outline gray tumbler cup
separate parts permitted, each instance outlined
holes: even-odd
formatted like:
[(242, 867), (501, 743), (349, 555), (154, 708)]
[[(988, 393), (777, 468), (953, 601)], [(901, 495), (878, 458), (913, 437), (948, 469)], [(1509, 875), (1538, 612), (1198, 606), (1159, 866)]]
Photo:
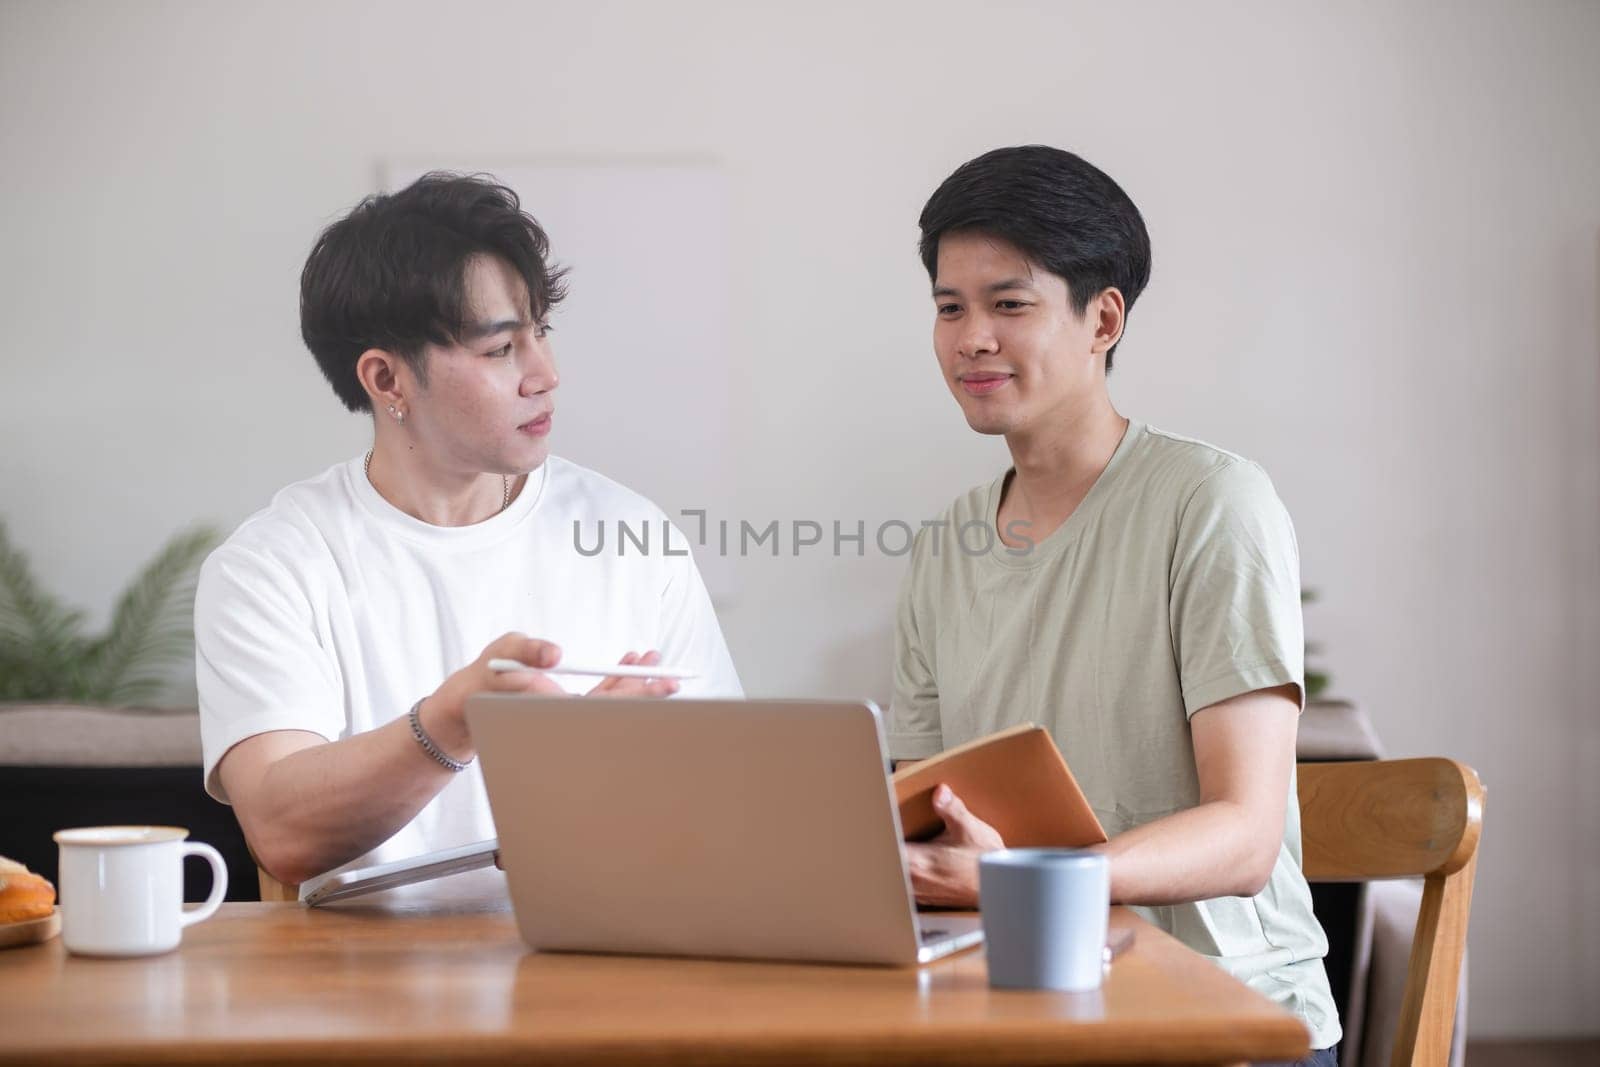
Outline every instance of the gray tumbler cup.
[(996, 987), (1086, 991), (1101, 986), (1109, 917), (1109, 871), (1107, 857), (1099, 853), (1064, 849), (1030, 848), (998, 851), (980, 858), (980, 902), (990, 984)]

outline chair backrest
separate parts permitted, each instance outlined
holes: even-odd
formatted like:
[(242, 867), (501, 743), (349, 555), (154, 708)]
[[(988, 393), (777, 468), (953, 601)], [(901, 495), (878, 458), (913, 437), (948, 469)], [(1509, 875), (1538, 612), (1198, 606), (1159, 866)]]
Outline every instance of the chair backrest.
[(1413, 941), (1401, 1014), (1391, 1059), (1392, 1067), (1443, 1067), (1448, 1061), (1482, 822), (1484, 790), (1475, 770), (1442, 757), (1406, 760), (1300, 764), (1297, 770), (1304, 871), (1309, 881), (1359, 881), (1407, 877), (1424, 878), (1423, 897)]

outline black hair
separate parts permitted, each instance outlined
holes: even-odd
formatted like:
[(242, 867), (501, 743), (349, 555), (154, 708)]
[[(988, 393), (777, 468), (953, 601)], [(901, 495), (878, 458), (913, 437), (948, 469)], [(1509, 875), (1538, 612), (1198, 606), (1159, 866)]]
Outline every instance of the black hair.
[[(1150, 278), (1151, 246), (1143, 219), (1130, 198), (1108, 175), (1073, 153), (1046, 146), (1034, 145), (996, 149), (963, 164), (938, 187), (921, 212), (919, 253), (931, 279), (935, 278), (940, 237), (959, 231), (975, 232), (1004, 240), (1067, 283), (1069, 301), (1075, 313), (1083, 316), (1090, 300), (1110, 286), (1119, 289), (1129, 312)], [(1106, 353), (1106, 369), (1110, 371), (1115, 345)]]
[(517, 194), (488, 176), (430, 172), (399, 192), (369, 196), (322, 232), (308, 258), (301, 277), (300, 305), (302, 337), (337, 395), (350, 411), (371, 411), (370, 399), (354, 371), (360, 355), (374, 347), (398, 354), (426, 384), (424, 346), (429, 343), (444, 345), (461, 340), (467, 316), (465, 270), (474, 255), (491, 255), (506, 261), (525, 281), (532, 317), (541, 322), (565, 295), (564, 271), (549, 262), (549, 239), (534, 218), (522, 210)]

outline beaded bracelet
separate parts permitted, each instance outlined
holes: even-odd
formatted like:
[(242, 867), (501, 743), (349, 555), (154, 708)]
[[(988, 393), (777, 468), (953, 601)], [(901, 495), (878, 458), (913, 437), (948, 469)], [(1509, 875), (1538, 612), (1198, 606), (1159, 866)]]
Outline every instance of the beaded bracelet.
[(443, 766), (454, 772), (458, 773), (470, 766), (472, 759), (463, 762), (455, 759), (445, 753), (436, 745), (423, 728), (420, 721), (421, 699), (410, 710), (408, 718), (412, 733), (425, 752)]

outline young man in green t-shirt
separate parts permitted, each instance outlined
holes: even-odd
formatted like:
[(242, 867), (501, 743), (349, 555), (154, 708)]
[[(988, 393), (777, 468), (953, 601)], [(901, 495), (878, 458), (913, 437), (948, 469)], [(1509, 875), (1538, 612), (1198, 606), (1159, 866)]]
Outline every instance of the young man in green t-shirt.
[[(1303, 648), (1297, 548), (1290, 520), (1261, 467), (1228, 452), (1124, 418), (1113, 406), (1106, 379), (1130, 310), (1150, 276), (1149, 238), (1136, 206), (1109, 177), (1071, 152), (1034, 146), (996, 150), (964, 164), (937, 189), (920, 216), (922, 257), (933, 285), (935, 352), (947, 385), (974, 431), (1005, 436), (1013, 469), (963, 495), (917, 538), (899, 604), (889, 744), (896, 760), (915, 760), (1016, 723), (1034, 721), (1049, 727), (1109, 835), (1111, 894), (1305, 1020), (1317, 1064), (1331, 1064), (1340, 1029), (1322, 960), (1327, 948), (1302, 871), (1294, 770), (1297, 721), (1303, 702)], [(911, 846), (912, 887), (924, 903), (975, 907), (978, 855), (1003, 844), (997, 833), (943, 788), (936, 799), (948, 829), (931, 843)]]

